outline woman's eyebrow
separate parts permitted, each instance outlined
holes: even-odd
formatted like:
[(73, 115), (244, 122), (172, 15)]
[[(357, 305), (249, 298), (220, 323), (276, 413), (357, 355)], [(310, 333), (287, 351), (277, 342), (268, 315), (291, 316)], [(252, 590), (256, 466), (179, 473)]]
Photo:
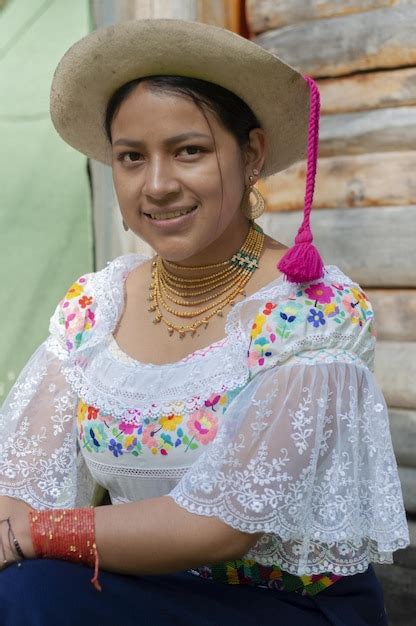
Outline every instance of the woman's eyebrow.
[[(163, 143), (168, 146), (175, 144), (188, 139), (194, 138), (198, 138), (211, 139), (209, 135), (197, 132), (188, 132), (166, 139)], [(144, 147), (145, 143), (137, 140), (121, 138), (113, 143), (113, 146), (121, 145), (127, 145), (138, 148)]]

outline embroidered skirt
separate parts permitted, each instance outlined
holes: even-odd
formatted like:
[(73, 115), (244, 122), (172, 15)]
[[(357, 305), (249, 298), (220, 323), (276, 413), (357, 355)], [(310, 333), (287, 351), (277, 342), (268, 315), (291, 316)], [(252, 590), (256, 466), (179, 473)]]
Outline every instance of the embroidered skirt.
[(294, 626), (388, 626), (384, 605), (383, 591), (371, 565), (364, 573), (344, 577), (313, 596), (306, 596), (295, 592), (251, 586), (235, 585), (208, 579), (186, 572), (153, 576), (130, 576), (100, 571), (101, 592), (96, 591), (90, 582), (91, 568), (59, 560), (37, 559), (23, 562), (19, 569), (15, 564), (0, 572), (0, 626), (89, 626), (96, 624), (102, 626), (218, 626), (258, 626), (289, 623)]

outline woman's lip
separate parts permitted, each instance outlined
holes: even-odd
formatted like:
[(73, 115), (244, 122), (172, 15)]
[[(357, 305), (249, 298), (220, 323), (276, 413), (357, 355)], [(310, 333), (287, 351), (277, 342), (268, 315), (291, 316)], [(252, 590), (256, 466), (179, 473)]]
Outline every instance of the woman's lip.
[(150, 223), (158, 228), (170, 229), (183, 224), (190, 220), (196, 214), (198, 210), (198, 205), (193, 210), (186, 214), (175, 218), (165, 219), (155, 219), (151, 218), (148, 214), (144, 213), (144, 216), (148, 219)]

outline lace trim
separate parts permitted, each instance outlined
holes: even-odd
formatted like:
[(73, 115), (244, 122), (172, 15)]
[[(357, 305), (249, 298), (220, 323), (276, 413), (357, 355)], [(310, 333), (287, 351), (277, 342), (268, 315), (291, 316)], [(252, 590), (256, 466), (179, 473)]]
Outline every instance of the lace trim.
[[(166, 412), (177, 410), (193, 411), (201, 408), (208, 397), (243, 387), (250, 377), (247, 353), (249, 328), (242, 327), (241, 310), (248, 302), (287, 295), (293, 291), (294, 285), (280, 277), (236, 304), (227, 315), (225, 327), (225, 338), (193, 353), (175, 363), (158, 365), (141, 363), (124, 354), (118, 346), (114, 349), (113, 331), (121, 314), (124, 303), (124, 280), (132, 268), (152, 257), (132, 254), (119, 257), (93, 277), (91, 288), (94, 292), (97, 304), (96, 313), (96, 326), (93, 332), (72, 356), (63, 373), (70, 386), (85, 402), (116, 418), (121, 418), (126, 409), (140, 409), (149, 416), (155, 418)], [(280, 355), (277, 362), (281, 362), (296, 349), (309, 348), (328, 342), (328, 336), (317, 335), (305, 338)], [(325, 271), (329, 280), (352, 283), (336, 266), (326, 266)], [(335, 332), (331, 336), (330, 345), (335, 347), (339, 338), (344, 337), (342, 347), (348, 348), (352, 339)], [(58, 356), (63, 353), (60, 344), (51, 340), (49, 347)], [(106, 378), (104, 372), (109, 371), (115, 360), (117, 365)]]
[(85, 457), (87, 466), (97, 474), (130, 477), (145, 479), (180, 479), (188, 470), (190, 466), (169, 468), (146, 468), (112, 465), (101, 463), (89, 457)]
[(207, 347), (195, 351), (175, 363), (159, 365), (150, 363), (143, 363), (135, 359), (123, 351), (118, 344), (112, 333), (111, 332), (106, 341), (108, 351), (114, 359), (130, 366), (151, 369), (157, 369), (161, 367), (171, 366), (184, 363), (202, 358), (206, 356), (210, 353), (224, 346), (228, 338), (223, 338)]

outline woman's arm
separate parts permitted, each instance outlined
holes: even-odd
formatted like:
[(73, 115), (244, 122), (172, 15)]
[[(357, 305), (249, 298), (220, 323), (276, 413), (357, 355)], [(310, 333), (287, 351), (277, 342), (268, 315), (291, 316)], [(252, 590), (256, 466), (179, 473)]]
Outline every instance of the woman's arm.
[(167, 573), (201, 565), (241, 558), (259, 538), (262, 533), (250, 534), (234, 529), (215, 517), (208, 517), (191, 513), (181, 507), (170, 497), (163, 496), (132, 503), (119, 505), (97, 507), (95, 511), (96, 527), (96, 542), (102, 567), (112, 571), (137, 574), (154, 574)]
[[(170, 573), (201, 565), (241, 558), (259, 538), (262, 533), (250, 534), (234, 529), (215, 517), (208, 517), (191, 513), (181, 507), (170, 497), (163, 496), (132, 503), (96, 507), (95, 512), (95, 536), (101, 567), (114, 572), (137, 575)], [(35, 558), (31, 537), (28, 512), (30, 508), (23, 502), (9, 498), (0, 498), (0, 508), (4, 517), (10, 515), (14, 531), (24, 553), (27, 558)]]

